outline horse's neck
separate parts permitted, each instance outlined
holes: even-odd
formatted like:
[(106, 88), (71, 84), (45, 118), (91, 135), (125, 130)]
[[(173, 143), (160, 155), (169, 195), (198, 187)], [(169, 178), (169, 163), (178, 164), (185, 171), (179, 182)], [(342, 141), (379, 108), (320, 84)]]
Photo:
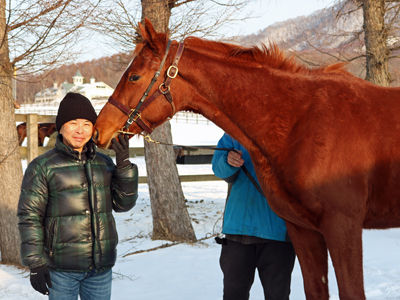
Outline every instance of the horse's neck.
[[(291, 76), (270, 73), (268, 69), (234, 65), (215, 59), (205, 59), (200, 61), (198, 57), (182, 60), (186, 64), (180, 68), (186, 83), (192, 85), (186, 90), (191, 91), (184, 98), (184, 108), (199, 112), (240, 141), (249, 147), (249, 140), (255, 146), (262, 149), (268, 148), (271, 154), (278, 153), (286, 140), (292, 128), (301, 114), (302, 106), (295, 105), (296, 97), (290, 98), (285, 96), (293, 93), (290, 89), (294, 88), (295, 84), (287, 80)], [(186, 66), (196, 66), (194, 71), (193, 67), (185, 71)]]

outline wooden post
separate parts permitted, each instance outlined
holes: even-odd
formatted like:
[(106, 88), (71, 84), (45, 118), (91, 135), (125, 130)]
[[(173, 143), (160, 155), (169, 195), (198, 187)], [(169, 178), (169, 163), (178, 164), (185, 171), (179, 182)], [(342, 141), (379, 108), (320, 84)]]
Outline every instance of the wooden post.
[(27, 159), (28, 163), (38, 156), (39, 152), (38, 145), (38, 115), (36, 114), (28, 114), (27, 117), (26, 127), (27, 135)]

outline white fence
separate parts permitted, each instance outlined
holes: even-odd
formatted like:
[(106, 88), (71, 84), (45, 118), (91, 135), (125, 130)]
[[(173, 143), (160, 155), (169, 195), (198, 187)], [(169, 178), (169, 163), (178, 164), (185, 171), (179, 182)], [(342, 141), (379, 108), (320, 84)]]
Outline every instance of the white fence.
[[(33, 114), (49, 116), (56, 116), (58, 108), (59, 102), (54, 104), (49, 104), (46, 106), (35, 104), (22, 104), (20, 108), (15, 110), (15, 114), (21, 114), (25, 115), (29, 114)], [(177, 112), (174, 116), (170, 122), (193, 124), (208, 124), (212, 122), (201, 115), (191, 112)], [(108, 100), (102, 100), (94, 102), (94, 108), (98, 114), (107, 101)]]
[[(26, 158), (28, 162), (32, 161), (37, 156), (51, 149), (51, 147), (38, 147), (38, 123), (55, 123), (55, 116), (49, 115), (25, 114), (16, 114), (16, 122), (26, 122), (27, 146), (21, 146), (20, 149), (21, 157)], [(184, 164), (209, 164), (214, 150), (212, 150), (194, 146), (188, 146), (188, 149), (179, 149), (179, 147), (175, 149), (177, 157), (177, 163)], [(208, 181), (221, 180), (212, 174), (198, 174), (194, 175), (179, 175), (181, 181)], [(177, 122), (200, 122), (209, 121), (200, 115), (193, 114), (192, 117), (189, 112), (182, 118), (177, 120)], [(144, 155), (144, 147), (134, 147), (129, 149), (130, 157), (140, 156)], [(109, 150), (99, 149), (97, 150), (109, 155), (114, 155), (113, 151)], [(139, 176), (139, 183), (147, 183), (147, 176)], [(215, 147), (215, 145), (209, 145), (205, 147)]]

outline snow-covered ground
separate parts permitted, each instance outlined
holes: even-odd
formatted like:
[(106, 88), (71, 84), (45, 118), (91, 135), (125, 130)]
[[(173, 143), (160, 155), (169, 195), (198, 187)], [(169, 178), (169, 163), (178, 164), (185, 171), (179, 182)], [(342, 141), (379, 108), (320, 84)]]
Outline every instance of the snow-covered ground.
[[(135, 254), (130, 254), (136, 251), (150, 249), (170, 242), (151, 240), (152, 222), (148, 190), (147, 185), (141, 184), (139, 188), (139, 197), (136, 205), (130, 212), (115, 214), (119, 233), (118, 258), (113, 271), (113, 300), (213, 300), (222, 299), (222, 275), (218, 265), (220, 247), (210, 238), (194, 244), (181, 244), (152, 251)], [(400, 229), (364, 231), (363, 237), (364, 249), (364, 274), (367, 300), (400, 299)], [(192, 222), (198, 239), (209, 236), (220, 231), (223, 210), (226, 193), (226, 184), (220, 180), (216, 182), (184, 182), (182, 185)], [(48, 299), (32, 289), (29, 282), (29, 273), (11, 266), (0, 265), (0, 300), (23, 300)], [(223, 131), (213, 126), (184, 124), (184, 126), (177, 126), (172, 122), (174, 142), (187, 145), (216, 144)], [(305, 300), (301, 273), (297, 260), (293, 274), (291, 300)], [(191, 166), (178, 166), (180, 174), (211, 173), (211, 167), (207, 165)], [(332, 264), (329, 268), (329, 283), (331, 299), (339, 299)], [(264, 299), (261, 285), (257, 277), (249, 298), (253, 300)], [(132, 158), (132, 162), (138, 163), (140, 175), (145, 175), (145, 167), (143, 158)], [(132, 147), (141, 142), (131, 139)]]

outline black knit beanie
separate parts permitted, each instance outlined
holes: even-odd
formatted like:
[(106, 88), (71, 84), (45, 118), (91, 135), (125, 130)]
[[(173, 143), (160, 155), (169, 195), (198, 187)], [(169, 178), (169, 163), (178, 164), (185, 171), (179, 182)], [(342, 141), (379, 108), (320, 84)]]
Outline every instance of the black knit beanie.
[(80, 119), (84, 119), (88, 120), (94, 124), (96, 123), (97, 115), (89, 99), (82, 95), (81, 94), (69, 92), (65, 96), (60, 103), (56, 119), (56, 128), (59, 132), (63, 124), (71, 120)]

